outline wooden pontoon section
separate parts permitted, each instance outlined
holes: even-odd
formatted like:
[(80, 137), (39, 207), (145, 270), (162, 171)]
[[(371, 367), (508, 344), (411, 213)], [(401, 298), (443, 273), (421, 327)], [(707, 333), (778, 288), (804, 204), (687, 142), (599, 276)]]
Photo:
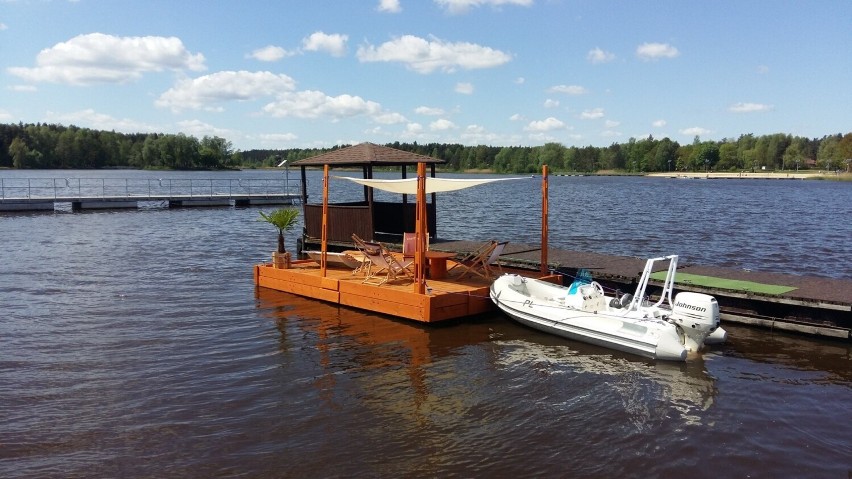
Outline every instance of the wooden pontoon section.
[[(270, 264), (254, 265), (254, 282), (259, 286), (350, 307), (421, 322), (432, 323), (474, 316), (494, 311), (495, 307), (489, 297), (489, 287), (492, 282), (475, 276), (460, 278), (450, 277), (444, 280), (428, 280), (427, 294), (414, 292), (411, 280), (386, 283), (380, 286), (363, 283), (364, 274), (354, 274), (351, 270), (330, 268), (326, 270), (326, 277), (322, 276), (320, 265), (312, 260), (294, 262), (291, 269), (276, 269)], [(544, 279), (558, 283), (562, 280), (559, 275), (544, 275)], [(524, 275), (535, 275), (534, 271), (523, 271)]]

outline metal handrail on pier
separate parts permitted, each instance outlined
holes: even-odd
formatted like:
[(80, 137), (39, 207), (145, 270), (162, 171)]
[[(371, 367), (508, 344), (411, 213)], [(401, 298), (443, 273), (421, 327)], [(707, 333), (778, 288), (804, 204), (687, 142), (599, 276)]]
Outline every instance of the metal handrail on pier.
[(300, 195), (300, 180), (285, 178), (209, 179), (147, 178), (0, 178), (0, 199), (52, 199), (58, 201), (82, 198), (126, 198), (130, 200), (161, 200), (165, 198), (208, 198), (212, 197), (223, 198), (271, 196), (286, 195), (298, 199)]

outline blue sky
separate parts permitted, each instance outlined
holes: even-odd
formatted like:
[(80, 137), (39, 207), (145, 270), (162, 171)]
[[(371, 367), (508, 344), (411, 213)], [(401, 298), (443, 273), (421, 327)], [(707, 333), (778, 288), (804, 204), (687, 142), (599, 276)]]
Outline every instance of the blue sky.
[(339, 144), (405, 142), (506, 146), (559, 142), (566, 146), (605, 146), (651, 135), (689, 144), (696, 135), (708, 140), (777, 133), (814, 137), (852, 131), (852, 1), (820, 1), (754, 0), (750, 1), (436, 0), (243, 1), (0, 0), (0, 123), (45, 122), (124, 132), (161, 132), (224, 136), (238, 149), (327, 147)]

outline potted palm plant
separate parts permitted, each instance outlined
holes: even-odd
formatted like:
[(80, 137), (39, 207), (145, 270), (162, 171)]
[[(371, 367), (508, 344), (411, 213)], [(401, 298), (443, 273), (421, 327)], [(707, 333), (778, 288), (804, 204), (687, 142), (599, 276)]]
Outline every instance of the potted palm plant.
[(291, 264), (291, 256), (285, 249), (284, 232), (289, 230), (296, 225), (296, 221), (298, 216), (298, 210), (293, 208), (281, 208), (275, 210), (268, 214), (261, 211), (259, 221), (264, 221), (270, 223), (278, 229), (278, 240), (277, 251), (273, 253), (273, 263), (276, 268), (289, 268)]

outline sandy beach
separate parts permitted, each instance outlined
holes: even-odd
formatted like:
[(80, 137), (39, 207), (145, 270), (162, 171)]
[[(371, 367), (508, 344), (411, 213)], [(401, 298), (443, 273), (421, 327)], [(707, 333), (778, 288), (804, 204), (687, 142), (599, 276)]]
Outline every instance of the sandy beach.
[(838, 175), (834, 173), (827, 173), (819, 171), (797, 172), (749, 172), (668, 172), (650, 173), (646, 176), (697, 179), (812, 179), (816, 178), (837, 179)]

